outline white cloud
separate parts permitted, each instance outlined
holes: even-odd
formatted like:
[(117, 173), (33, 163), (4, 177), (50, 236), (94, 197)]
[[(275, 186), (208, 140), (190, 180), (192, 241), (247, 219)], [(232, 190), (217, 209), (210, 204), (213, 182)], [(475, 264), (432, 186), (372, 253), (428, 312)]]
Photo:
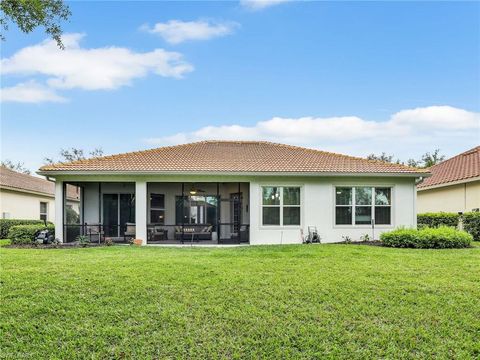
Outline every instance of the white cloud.
[(67, 99), (57, 94), (54, 90), (40, 84), (32, 80), (25, 83), (20, 83), (14, 86), (2, 88), (0, 91), (0, 98), (2, 102), (12, 102), (31, 103), (54, 102), (63, 102), (67, 101)]
[(23, 48), (10, 57), (1, 60), (1, 73), (5, 75), (9, 74), (24, 75), (43, 75), (48, 77), (47, 83), (50, 87), (66, 89), (79, 88), (87, 90), (108, 90), (131, 84), (132, 80), (143, 77), (150, 73), (166, 77), (180, 78), (185, 74), (193, 70), (193, 66), (183, 60), (182, 54), (158, 49), (149, 52), (139, 53), (121, 47), (83, 48), (79, 45), (84, 34), (63, 34), (62, 39), (66, 50), (59, 50), (54, 40), (47, 40), (35, 45)]
[(467, 148), (472, 144), (478, 144), (480, 136), (480, 114), (448, 106), (431, 106), (422, 108), (403, 110), (392, 115), (385, 121), (373, 121), (354, 116), (350, 116), (323, 118), (315, 117), (287, 118), (275, 117), (265, 121), (261, 121), (252, 126), (230, 125), (204, 127), (192, 132), (179, 133), (164, 137), (146, 139), (147, 143), (156, 145), (175, 144), (193, 141), (213, 139), (232, 140), (265, 140), (283, 143), (302, 145), (343, 153), (365, 156), (372, 152), (378, 153), (384, 151), (403, 158), (415, 157), (424, 152), (439, 148), (448, 153), (449, 149), (460, 148)]
[(176, 20), (171, 20), (164, 23), (157, 23), (151, 28), (146, 25), (142, 26), (143, 29), (153, 34), (156, 34), (160, 36), (168, 42), (172, 44), (176, 44), (190, 40), (207, 40), (213, 38), (227, 35), (232, 33), (238, 24), (233, 22), (225, 23), (214, 23), (202, 20), (194, 21), (187, 21), (187, 22)]
[(287, 2), (292, 1), (290, 0), (241, 0), (240, 3), (242, 6), (250, 10), (261, 10), (266, 8)]

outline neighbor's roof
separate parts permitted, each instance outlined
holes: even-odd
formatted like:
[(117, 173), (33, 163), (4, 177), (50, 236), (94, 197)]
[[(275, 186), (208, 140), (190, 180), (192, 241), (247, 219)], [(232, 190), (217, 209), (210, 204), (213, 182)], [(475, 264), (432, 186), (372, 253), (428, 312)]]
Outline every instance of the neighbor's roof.
[(67, 163), (61, 163), (42, 167), (39, 172), (47, 174), (70, 172), (105, 172), (198, 173), (337, 173), (371, 173), (414, 174), (423, 175), (425, 171), (402, 165), (370, 160), (300, 147), (260, 141), (202, 141), (183, 145), (162, 147), (149, 150), (95, 158)]
[[(0, 188), (8, 189), (16, 191), (42, 194), (47, 196), (54, 197), (55, 193), (55, 184), (48, 180), (14, 171), (4, 166), (1, 166), (0, 171)], [(79, 200), (79, 195), (75, 186), (67, 185), (67, 198), (74, 200)]]
[(420, 189), (431, 187), (446, 186), (454, 183), (467, 181), (476, 178), (480, 177), (480, 146), (477, 146), (452, 158), (442, 162), (429, 168), (432, 174), (432, 176), (424, 180), (418, 187)]

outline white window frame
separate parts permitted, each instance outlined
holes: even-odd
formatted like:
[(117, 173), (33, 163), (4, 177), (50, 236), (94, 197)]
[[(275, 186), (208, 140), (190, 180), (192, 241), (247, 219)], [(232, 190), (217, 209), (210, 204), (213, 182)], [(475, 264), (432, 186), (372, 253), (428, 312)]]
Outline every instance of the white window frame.
[[(40, 214), (39, 219), (43, 221), (42, 216), (43, 215), (45, 215), (45, 221), (48, 221), (49, 217), (48, 218), (49, 209), (49, 205), (48, 201), (40, 201), (39, 204), (39, 212)], [(42, 204), (46, 204), (46, 212), (42, 213)]]
[[(280, 185), (262, 184), (260, 187), (260, 205), (261, 209), (260, 214), (260, 224), (261, 228), (269, 228), (267, 229), (276, 228), (285, 228), (296, 229), (302, 227), (303, 217), (303, 186), (295, 184)], [(280, 205), (263, 205), (263, 187), (274, 187), (279, 188), (280, 194)], [(300, 223), (297, 225), (283, 225), (283, 215), (285, 207), (298, 207), (300, 210)], [(300, 192), (300, 205), (284, 205), (283, 200), (283, 196), (284, 188), (298, 188)], [(263, 224), (263, 209), (268, 207), (273, 208), (280, 208), (280, 224)]]
[[(393, 222), (394, 212), (394, 186), (390, 184), (391, 185), (381, 185), (359, 184), (354, 185), (348, 184), (350, 185), (334, 185), (333, 188), (334, 203), (333, 216), (333, 221), (334, 227), (340, 228), (344, 227), (351, 228), (371, 228), (372, 224), (355, 224), (355, 219), (356, 207), (371, 207), (371, 217), (375, 223), (375, 207), (390, 207), (390, 224), (373, 224), (377, 228), (387, 227), (389, 228), (394, 226), (394, 220)], [(370, 205), (356, 205), (356, 188), (361, 187), (371, 188), (372, 192), (372, 197)], [(336, 207), (352, 207), (352, 224), (337, 224), (336, 219)], [(352, 205), (337, 205), (336, 200), (336, 194), (337, 188), (352, 188)], [(390, 205), (375, 205), (375, 188), (390, 188)]]

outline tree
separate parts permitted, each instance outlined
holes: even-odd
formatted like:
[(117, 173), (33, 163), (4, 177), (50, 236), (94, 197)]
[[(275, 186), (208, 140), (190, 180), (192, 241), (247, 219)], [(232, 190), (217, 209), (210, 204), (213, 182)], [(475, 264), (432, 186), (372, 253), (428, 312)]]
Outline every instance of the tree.
[(433, 153), (428, 152), (423, 155), (422, 156), (421, 161), (423, 166), (422, 167), (428, 168), (441, 162), (445, 159), (445, 155), (440, 155), (440, 151), (439, 149), (435, 149)]
[[(0, 0), (0, 6), (1, 16), (0, 21), (0, 25), (3, 31), (7, 31), (9, 22), (15, 23), (22, 32), (29, 33), (38, 27), (43, 27), (46, 33), (50, 35), (57, 43), (60, 48), (64, 50), (64, 46), (61, 40), (62, 30), (59, 22), (68, 20), (71, 14), (69, 7), (60, 0)], [(0, 39), (5, 40), (5, 35), (0, 33)]]
[(17, 162), (15, 163), (10, 160), (6, 159), (7, 160), (1, 161), (1, 165), (5, 167), (14, 171), (30, 175), (31, 173), (31, 171), (27, 168), (25, 167), (23, 162)]
[(409, 160), (408, 158), (406, 165), (412, 167), (419, 167), (419, 162), (414, 159), (410, 158)]
[[(52, 164), (60, 162), (70, 162), (74, 161), (83, 160), (87, 158), (83, 149), (73, 148), (68, 149), (61, 149), (59, 153), (60, 157), (61, 158), (57, 160), (52, 158), (45, 158), (44, 161), (45, 164)], [(96, 148), (89, 152), (88, 153), (89, 157), (98, 157), (103, 155), (103, 150), (100, 148)]]
[(402, 163), (398, 158), (395, 162), (393, 159), (394, 159), (394, 155), (388, 155), (384, 152), (383, 152), (379, 155), (371, 154), (367, 156), (367, 159), (370, 160), (374, 160), (392, 163), (396, 163), (398, 164)]
[(422, 155), (420, 160), (416, 160), (411, 158), (404, 162), (398, 159), (395, 161), (393, 161), (395, 155), (387, 155), (384, 151), (379, 155), (371, 154), (366, 157), (370, 160), (375, 160), (393, 163), (406, 165), (412, 167), (423, 168), (427, 168), (439, 163), (445, 159), (445, 155), (440, 155), (440, 150), (436, 148), (432, 153), (428, 152)]

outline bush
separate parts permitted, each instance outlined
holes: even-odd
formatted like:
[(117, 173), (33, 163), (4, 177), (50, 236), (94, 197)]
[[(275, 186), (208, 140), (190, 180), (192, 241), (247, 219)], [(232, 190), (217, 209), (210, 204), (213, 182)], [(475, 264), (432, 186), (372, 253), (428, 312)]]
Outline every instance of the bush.
[(90, 242), (90, 238), (88, 236), (84, 235), (78, 235), (76, 239), (76, 240), (82, 247), (86, 247)]
[(0, 239), (4, 239), (8, 238), (8, 234), (10, 229), (12, 226), (23, 225), (39, 225), (37, 224), (43, 225), (45, 221), (41, 220), (37, 220), (7, 219), (0, 219)]
[(389, 232), (385, 232), (380, 235), (380, 238), (385, 246), (403, 248), (414, 248), (416, 243), (418, 242), (419, 230), (413, 229), (400, 228)]
[(456, 213), (439, 212), (437, 213), (423, 213), (417, 215), (417, 223), (419, 226), (419, 228), (427, 227), (434, 228), (441, 226), (457, 227), (459, 222), (459, 215)]
[(416, 247), (419, 248), (429, 248), (433, 249), (444, 248), (462, 248), (469, 247), (471, 242), (473, 239), (471, 235), (464, 231), (460, 231), (453, 228), (445, 226), (442, 226), (437, 228), (426, 228), (422, 230), (419, 230), (419, 241)]
[(426, 227), (435, 228), (440, 226), (444, 226), (457, 227), (461, 219), (463, 222), (463, 226), (464, 230), (471, 234), (475, 241), (480, 241), (480, 212), (467, 212), (462, 215), (455, 213), (438, 212), (440, 213), (425, 213), (417, 215), (417, 220), (418, 228), (422, 229)]
[(462, 218), (463, 222), (463, 227), (465, 231), (472, 235), (474, 240), (476, 241), (480, 241), (480, 212), (466, 212), (468, 213), (464, 213)]
[(437, 228), (425, 228), (420, 230), (400, 228), (389, 232), (382, 233), (380, 237), (384, 245), (389, 247), (412, 248), (432, 249), (459, 248), (469, 247), (473, 237), (465, 231), (460, 231), (448, 226), (442, 226)]
[(53, 224), (47, 224), (47, 227), (43, 224), (34, 224), (32, 225), (19, 225), (11, 226), (9, 231), (8, 236), (11, 240), (12, 244), (29, 244), (33, 243), (35, 236), (36, 232), (46, 229), (54, 233), (54, 229), (55, 229)]

